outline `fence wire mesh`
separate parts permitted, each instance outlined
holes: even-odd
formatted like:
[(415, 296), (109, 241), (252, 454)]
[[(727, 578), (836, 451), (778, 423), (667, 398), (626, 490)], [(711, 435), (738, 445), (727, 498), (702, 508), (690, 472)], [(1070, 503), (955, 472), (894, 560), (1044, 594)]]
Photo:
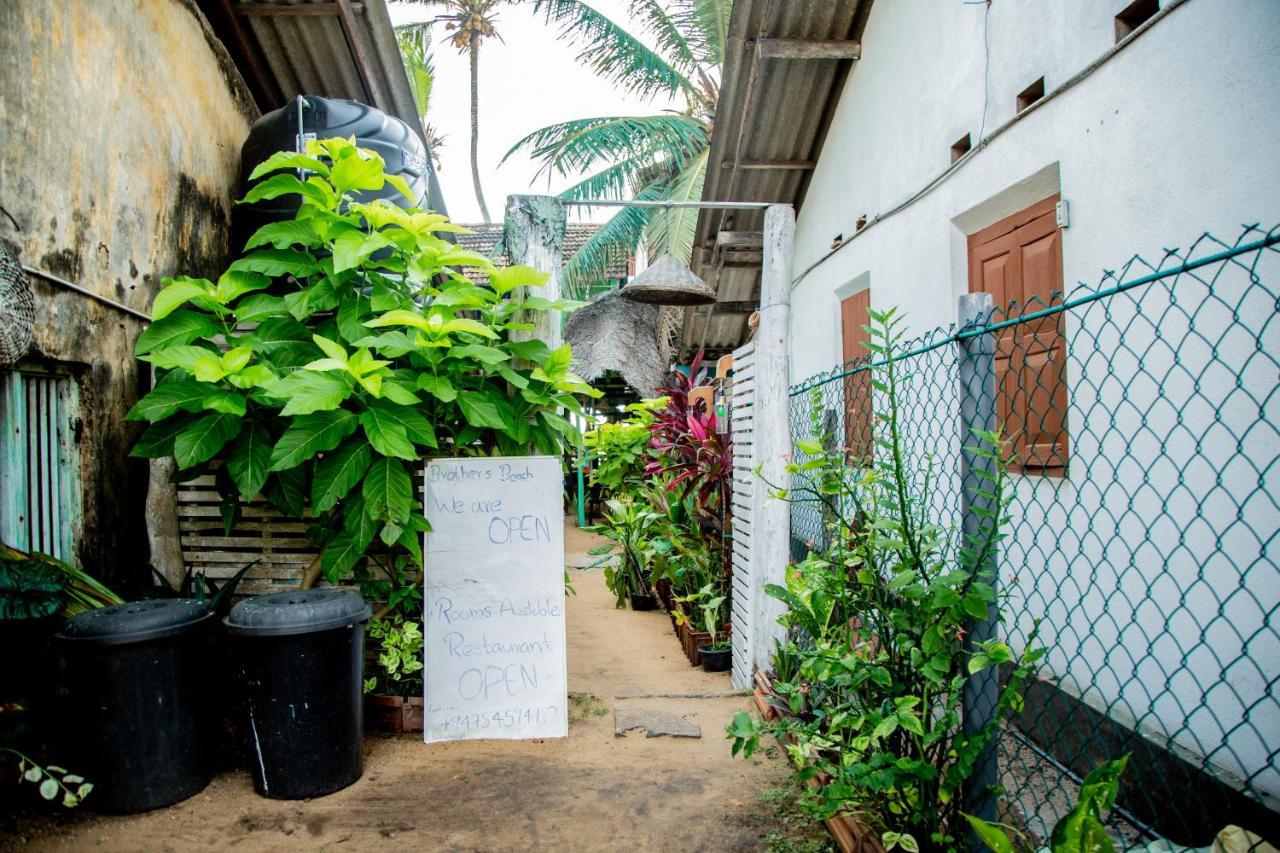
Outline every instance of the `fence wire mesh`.
[[(1036, 642), (1049, 650), (1020, 714), (1004, 726), (997, 754), (1002, 816), (1042, 840), (1075, 801), (1080, 779), (1105, 759), (1131, 754), (1111, 824), (1118, 836), (1135, 845), (1163, 838), (1179, 845), (1207, 846), (1222, 828), (1235, 824), (1280, 844), (1280, 625), (1280, 231), (1250, 227), (1229, 244), (1207, 233), (1186, 250), (1170, 250), (1154, 263), (1137, 256), (1119, 270), (1048, 301), (1000, 307), (978, 325), (937, 329), (900, 348), (894, 358), (903, 375), (903, 440), (921, 478), (929, 470), (928, 503), (939, 522), (959, 530), (963, 513), (962, 446), (970, 440), (960, 414), (966, 395), (1002, 423), (1012, 480), (1009, 528), (999, 556), (999, 585), (1011, 595), (998, 629), (1015, 649), (1023, 646), (1038, 623)], [(846, 443), (852, 466), (871, 452), (876, 401), (869, 356), (804, 381), (790, 391), (793, 439), (821, 433)], [(816, 504), (792, 505), (792, 556), (825, 546), (824, 517)], [(984, 376), (963, 368), (972, 343), (985, 335), (994, 351)], [(995, 400), (981, 398), (994, 378)]]

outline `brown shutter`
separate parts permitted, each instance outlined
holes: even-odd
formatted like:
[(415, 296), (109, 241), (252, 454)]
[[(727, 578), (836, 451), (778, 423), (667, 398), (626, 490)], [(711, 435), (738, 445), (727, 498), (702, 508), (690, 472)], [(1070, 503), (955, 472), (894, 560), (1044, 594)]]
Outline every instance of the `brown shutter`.
[[(844, 378), (845, 406), (845, 443), (849, 457), (853, 459), (865, 460), (870, 458), (872, 449), (872, 388), (870, 372), (865, 370)], [(866, 346), (869, 341), (869, 336), (865, 328), (870, 323), (869, 306), (870, 292), (867, 288), (841, 301), (842, 356), (845, 363), (856, 360), (864, 360), (870, 353)]]
[[(1065, 348), (1061, 313), (1026, 322), (1018, 327), (1023, 363), (1019, 372), (1021, 392), (1026, 401), (1025, 444), (1021, 456), (1024, 469), (1038, 469), (1044, 474), (1064, 475), (1067, 462)], [(1025, 312), (1032, 313), (1060, 303), (1063, 286), (1061, 236), (1053, 213), (1045, 213), (1015, 232), (1020, 253)]]
[[(1001, 330), (996, 337), (997, 420), (1003, 425), (1011, 470), (1061, 476), (1065, 474), (1067, 461), (1065, 354), (1061, 315), (1049, 316)], [(1060, 300), (1063, 280), (1061, 242), (1054, 211), (1058, 196), (1052, 196), (969, 237), (969, 263), (970, 291), (991, 293), (996, 309), (995, 322), (1044, 309)]]

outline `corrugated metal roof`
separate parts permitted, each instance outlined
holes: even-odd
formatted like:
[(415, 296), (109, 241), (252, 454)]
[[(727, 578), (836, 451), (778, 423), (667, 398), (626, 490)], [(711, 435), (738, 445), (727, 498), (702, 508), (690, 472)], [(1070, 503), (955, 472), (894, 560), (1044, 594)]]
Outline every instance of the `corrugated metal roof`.
[[(759, 58), (756, 44), (762, 39), (847, 42), (858, 39), (872, 0), (736, 0), (732, 14), (703, 200), (790, 203), (799, 206), (812, 171), (799, 168), (742, 168), (743, 164), (815, 162), (852, 60), (825, 58)], [(763, 227), (763, 211), (708, 209), (699, 215), (692, 267), (706, 280), (717, 284), (717, 302), (759, 302), (760, 271), (757, 267), (721, 267), (722, 256), (713, 250), (720, 231), (759, 232)], [(714, 305), (686, 309), (681, 353), (687, 356), (702, 348), (712, 355), (731, 349), (747, 339), (747, 313), (716, 313)], [(758, 264), (757, 253), (737, 256)]]
[[(401, 59), (385, 0), (200, 0), (198, 4), (229, 51), (262, 112), (278, 109), (300, 94), (349, 99), (368, 104), (405, 121), (422, 139), (424, 135)], [(444, 202), (432, 168), (429, 202), (431, 207), (444, 212)]]
[[(466, 224), (462, 226), (475, 233), (456, 235), (456, 242), (463, 247), (493, 258), (497, 266), (509, 265), (509, 259), (498, 248), (503, 235), (503, 223), (486, 224)], [(568, 223), (566, 229), (563, 250), (563, 259), (566, 263), (602, 226), (597, 223)], [(624, 278), (628, 273), (626, 259), (615, 259), (608, 267), (606, 277), (611, 279)], [(480, 270), (469, 268), (465, 271), (476, 283), (485, 284), (488, 280), (487, 275)]]

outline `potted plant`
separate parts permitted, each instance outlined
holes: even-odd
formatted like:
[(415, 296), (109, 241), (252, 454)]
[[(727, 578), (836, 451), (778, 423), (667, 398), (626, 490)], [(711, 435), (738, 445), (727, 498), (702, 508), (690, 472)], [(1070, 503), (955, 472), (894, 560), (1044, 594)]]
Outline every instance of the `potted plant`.
[(658, 601), (649, 588), (648, 565), (652, 553), (650, 541), (657, 516), (652, 510), (628, 497), (607, 500), (603, 522), (588, 529), (601, 534), (614, 541), (591, 548), (587, 553), (598, 558), (589, 568), (603, 567), (606, 585), (616, 598), (616, 607), (623, 608), (629, 598), (633, 610), (644, 611), (655, 609)]
[(703, 617), (703, 625), (709, 636), (710, 643), (698, 647), (699, 659), (705, 672), (725, 672), (730, 668), (731, 658), (731, 639), (729, 631), (720, 629), (720, 626), (728, 627), (726, 608), (727, 596), (720, 594), (707, 597), (698, 605)]

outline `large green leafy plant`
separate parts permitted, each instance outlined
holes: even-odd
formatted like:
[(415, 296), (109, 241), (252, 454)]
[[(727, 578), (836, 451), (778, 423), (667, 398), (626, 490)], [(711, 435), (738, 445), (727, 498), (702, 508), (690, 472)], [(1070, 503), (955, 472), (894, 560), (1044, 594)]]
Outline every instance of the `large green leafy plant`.
[(655, 409), (665, 404), (662, 398), (627, 405), (628, 417), (621, 421), (604, 423), (583, 434), (584, 444), (592, 458), (591, 482), (604, 488), (613, 496), (634, 493), (645, 481), (645, 469), (650, 459), (648, 455)]
[[(901, 376), (896, 361), (900, 321), (893, 312), (872, 312), (873, 385), (876, 389), (875, 455), (866, 467), (854, 468), (815, 415), (815, 436), (796, 445), (809, 459), (787, 465), (797, 488), (776, 490), (777, 497), (820, 506), (830, 522), (829, 545), (788, 570), (786, 586), (770, 585), (765, 591), (787, 605), (781, 620), (788, 637), (775, 688), (786, 711), (780, 720), (763, 725), (740, 713), (729, 728), (735, 751), (751, 755), (761, 731), (794, 736), (789, 747), (803, 777), (822, 780), (812, 804), (820, 817), (853, 813), (878, 832), (886, 848), (953, 850), (962, 844), (967, 828), (959, 815), (965, 786), (1002, 720), (1021, 707), (1021, 688), (1044, 652), (1030, 644), (1019, 655), (1001, 640), (966, 641), (972, 624), (1002, 610), (991, 567), (1006, 524), (1006, 476), (997, 432), (974, 435), (975, 452), (990, 464), (978, 496), (988, 503), (976, 534), (965, 536), (932, 520), (931, 470), (921, 471), (908, 458), (900, 413)], [(998, 697), (983, 725), (962, 726), (963, 696), (968, 680), (996, 666), (1002, 669)]]
[[(581, 411), (574, 394), (594, 392), (570, 371), (571, 350), (528, 338), (537, 312), (571, 310), (575, 303), (527, 295), (547, 277), (526, 266), (496, 269), (488, 259), (449, 242), (440, 235), (461, 230), (439, 213), (397, 207), (384, 199), (360, 204), (354, 195), (390, 184), (408, 196), (408, 188), (398, 176), (388, 176), (379, 155), (338, 138), (309, 142), (307, 153), (278, 152), (253, 171), (245, 203), (294, 194), (302, 201), (294, 219), (265, 225), (250, 238), (241, 257), (216, 281), (185, 277), (167, 280), (153, 303), (153, 324), (137, 339), (136, 354), (160, 371), (159, 382), (127, 415), (150, 423), (132, 453), (142, 457), (174, 456), (184, 477), (214, 472), (228, 526), (234, 524), (242, 502), (261, 494), (287, 515), (314, 517), (313, 536), (324, 545), (322, 569), (331, 582), (349, 575), (377, 542), (421, 564), (420, 534), (429, 527), (415, 498), (414, 479), (423, 456), (529, 452), (558, 453), (562, 437), (577, 435), (560, 410)], [(491, 286), (481, 288), (457, 271), (463, 265), (487, 270)]]

